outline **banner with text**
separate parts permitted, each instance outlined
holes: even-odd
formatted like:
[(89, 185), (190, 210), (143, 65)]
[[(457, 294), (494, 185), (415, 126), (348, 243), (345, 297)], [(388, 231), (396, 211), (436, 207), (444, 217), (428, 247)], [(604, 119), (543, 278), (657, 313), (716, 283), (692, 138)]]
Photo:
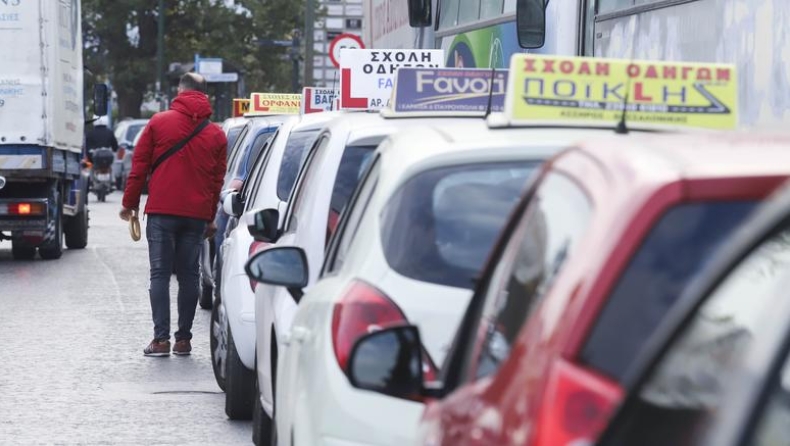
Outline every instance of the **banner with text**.
[(302, 114), (306, 114), (323, 112), (337, 110), (334, 106), (335, 99), (337, 98), (337, 91), (330, 89), (322, 89), (314, 87), (304, 87), (302, 95)]
[(595, 58), (542, 56), (518, 53), (511, 58), (511, 80), (506, 103), (506, 113), (513, 122), (528, 120), (589, 120), (618, 122), (625, 109), (627, 122), (637, 123), (702, 127), (718, 129), (731, 129), (737, 125), (737, 73), (734, 65), (720, 64), (622, 60)]
[(444, 52), (440, 50), (434, 50), (342, 49), (340, 64), (340, 104), (342, 109), (381, 109), (389, 106), (396, 72), (399, 68), (417, 67), (440, 68), (444, 67)]
[(302, 94), (296, 94), (259, 93), (252, 93), (250, 99), (249, 115), (271, 115), (294, 114), (300, 114)]
[(402, 68), (397, 71), (396, 84), (393, 93), (393, 108), (395, 112), (448, 112), (481, 114), (487, 111), (490, 97), (491, 103), (491, 111), (500, 112), (504, 110), (505, 97), (508, 75), (507, 70), (451, 68), (434, 69), (422, 68)]

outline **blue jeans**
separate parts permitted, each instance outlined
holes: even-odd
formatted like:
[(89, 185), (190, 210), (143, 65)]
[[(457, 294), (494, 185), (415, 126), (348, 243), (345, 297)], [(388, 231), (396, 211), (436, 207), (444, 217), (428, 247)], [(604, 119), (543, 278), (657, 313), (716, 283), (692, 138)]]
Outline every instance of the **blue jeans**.
[(150, 300), (154, 325), (154, 338), (160, 341), (169, 340), (170, 336), (170, 280), (174, 266), (179, 285), (178, 296), (178, 329), (175, 333), (175, 340), (190, 340), (192, 336), (191, 330), (198, 302), (200, 274), (199, 269), (199, 258), (206, 226), (205, 221), (190, 218), (164, 215), (148, 215), (146, 234), (149, 246), (150, 274)]

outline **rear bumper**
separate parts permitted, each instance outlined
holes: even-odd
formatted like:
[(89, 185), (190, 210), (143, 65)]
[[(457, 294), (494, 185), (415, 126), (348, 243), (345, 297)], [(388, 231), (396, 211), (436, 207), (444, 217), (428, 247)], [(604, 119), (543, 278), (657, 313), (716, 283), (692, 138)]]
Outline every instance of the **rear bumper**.
[[(0, 199), (0, 231), (46, 231), (48, 222), (47, 217), (49, 213), (48, 199)], [(20, 215), (12, 214), (10, 210), (13, 206), (22, 203), (40, 203), (44, 205), (44, 212), (34, 215)]]

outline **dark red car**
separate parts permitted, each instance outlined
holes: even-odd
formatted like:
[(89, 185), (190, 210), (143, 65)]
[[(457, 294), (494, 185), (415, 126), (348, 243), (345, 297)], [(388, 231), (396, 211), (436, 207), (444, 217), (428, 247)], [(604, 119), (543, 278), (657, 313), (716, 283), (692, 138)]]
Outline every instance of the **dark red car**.
[(642, 134), (587, 142), (567, 151), (548, 163), (517, 209), (494, 250), (440, 374), (440, 382), (423, 383), (418, 330), (414, 327), (395, 327), (368, 335), (357, 344), (349, 369), (349, 380), (357, 387), (428, 403), (419, 430), (425, 445), (473, 445), (570, 446), (588, 445), (597, 438), (618, 404), (637, 357), (686, 286), (739, 224), (790, 175), (790, 141), (761, 141), (729, 134), (664, 135)]

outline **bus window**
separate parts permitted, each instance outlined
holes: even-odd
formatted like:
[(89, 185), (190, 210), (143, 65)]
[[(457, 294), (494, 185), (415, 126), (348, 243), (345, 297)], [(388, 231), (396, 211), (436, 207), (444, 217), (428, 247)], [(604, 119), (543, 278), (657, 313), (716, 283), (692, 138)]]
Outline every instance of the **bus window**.
[(455, 27), (458, 23), (459, 0), (441, 0), (441, 6), (439, 14), (439, 28), (441, 29)]
[(504, 5), (504, 0), (482, 0), (481, 4), (480, 13), (480, 18), (484, 19), (502, 16)]
[[(599, 14), (611, 12), (617, 10), (626, 8), (634, 6), (635, 0), (598, 0), (598, 6), (597, 10)], [(640, 1), (639, 3), (647, 3), (644, 1)]]
[(480, 12), (481, 0), (460, 0), (460, 4), (458, 18), (458, 25), (461, 25), (473, 22), (479, 20), (480, 16)]

